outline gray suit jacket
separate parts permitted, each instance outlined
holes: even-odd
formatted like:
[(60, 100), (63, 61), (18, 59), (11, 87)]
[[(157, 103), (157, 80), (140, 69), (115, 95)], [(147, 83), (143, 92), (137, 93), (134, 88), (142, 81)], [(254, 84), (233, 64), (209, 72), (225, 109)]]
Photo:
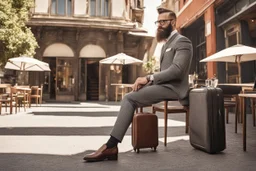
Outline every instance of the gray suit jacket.
[(154, 74), (154, 79), (153, 84), (161, 85), (169, 88), (176, 92), (180, 100), (181, 100), (187, 97), (188, 93), (189, 86), (188, 81), (188, 76), (190, 68), (193, 55), (193, 50), (191, 41), (187, 38), (183, 36), (178, 33), (176, 33), (166, 43), (163, 47), (162, 50), (160, 60), (160, 72)]

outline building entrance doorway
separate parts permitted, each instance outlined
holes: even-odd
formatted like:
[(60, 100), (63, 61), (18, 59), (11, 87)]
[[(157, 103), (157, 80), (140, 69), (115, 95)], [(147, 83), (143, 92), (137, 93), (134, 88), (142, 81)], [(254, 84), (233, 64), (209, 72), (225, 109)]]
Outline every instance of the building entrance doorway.
[(86, 60), (87, 70), (87, 99), (90, 100), (99, 100), (99, 60), (97, 59), (88, 59)]
[(48, 63), (50, 67), (51, 71), (50, 73), (45, 73), (44, 84), (44, 91), (45, 96), (49, 96), (45, 99), (57, 100), (61, 100), (65, 101), (65, 100), (69, 101), (74, 99), (74, 87), (75, 83), (73, 59), (71, 58), (61, 58), (52, 57), (48, 58), (44, 58), (44, 61)]
[(54, 57), (50, 57), (52, 58), (44, 58), (43, 61), (49, 64), (49, 66), (51, 70), (50, 72), (45, 72), (44, 78), (43, 93), (44, 93), (43, 95), (45, 96), (44, 99), (50, 99), (54, 100), (56, 99), (55, 82), (56, 84), (56, 58)]
[(99, 60), (101, 59), (96, 59), (84, 58), (80, 60), (81, 62), (80, 82), (80, 95), (84, 100), (83, 94), (86, 95), (86, 100), (99, 100)]

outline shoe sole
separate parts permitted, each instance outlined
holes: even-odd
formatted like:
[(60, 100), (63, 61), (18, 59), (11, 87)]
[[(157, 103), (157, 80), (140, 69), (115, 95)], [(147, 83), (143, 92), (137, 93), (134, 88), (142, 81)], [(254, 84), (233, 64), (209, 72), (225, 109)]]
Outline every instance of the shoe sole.
[(118, 155), (113, 155), (111, 156), (107, 156), (103, 158), (94, 159), (92, 158), (93, 159), (87, 158), (89, 159), (83, 159), (87, 162), (95, 162), (107, 160), (111, 161), (118, 160)]

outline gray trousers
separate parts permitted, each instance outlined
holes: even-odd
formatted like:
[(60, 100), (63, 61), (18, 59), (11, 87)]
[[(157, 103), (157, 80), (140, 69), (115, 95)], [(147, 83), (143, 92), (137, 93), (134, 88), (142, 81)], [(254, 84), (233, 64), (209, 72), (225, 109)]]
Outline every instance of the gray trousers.
[(121, 103), (121, 107), (116, 121), (114, 125), (113, 129), (110, 135), (114, 137), (120, 141), (121, 142), (128, 128), (132, 121), (136, 107), (142, 107), (149, 106), (167, 99), (178, 99), (178, 95), (174, 91), (169, 88), (159, 85), (152, 85), (150, 86), (146, 86), (136, 92), (132, 92), (125, 95)]

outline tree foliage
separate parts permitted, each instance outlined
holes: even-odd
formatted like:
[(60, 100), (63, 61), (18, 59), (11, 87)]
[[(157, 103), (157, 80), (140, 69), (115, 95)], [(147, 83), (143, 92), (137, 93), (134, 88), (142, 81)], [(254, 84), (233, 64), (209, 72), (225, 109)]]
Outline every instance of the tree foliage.
[(13, 57), (22, 56), (20, 55), (32, 56), (35, 54), (35, 50), (38, 46), (35, 38), (30, 28), (25, 25), (29, 18), (29, 11), (34, 4), (34, 0), (0, 0), (0, 57), (0, 63), (5, 64), (8, 58)]

